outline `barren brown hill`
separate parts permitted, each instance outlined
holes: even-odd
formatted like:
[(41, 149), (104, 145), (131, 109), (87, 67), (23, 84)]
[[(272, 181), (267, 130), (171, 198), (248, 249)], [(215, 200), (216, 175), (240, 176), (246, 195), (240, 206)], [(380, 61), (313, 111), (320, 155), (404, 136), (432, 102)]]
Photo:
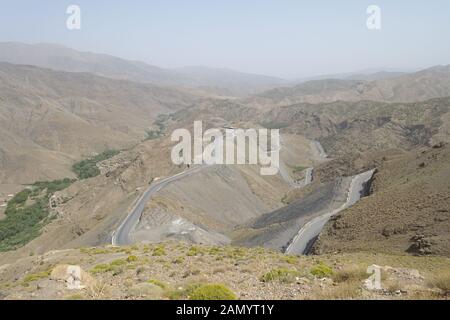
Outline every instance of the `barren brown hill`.
[(141, 141), (145, 136), (146, 131), (160, 113), (171, 113), (189, 106), (199, 98), (185, 91), (119, 80), (113, 80), (85, 73), (74, 73), (60, 72), (28, 66), (22, 66), (0, 63), (0, 133), (3, 137), (0, 141), (0, 183), (31, 183), (40, 179), (50, 179), (71, 176), (70, 166), (77, 159), (112, 148), (123, 148)]
[(371, 251), (369, 252), (409, 253), (417, 255), (441, 255), (450, 256), (450, 149), (449, 145), (439, 144), (431, 148), (423, 148), (401, 155), (389, 156), (387, 152), (378, 160), (378, 169), (372, 184), (372, 194), (330, 221), (325, 228), (314, 248), (315, 253)]
[(0, 261), (14, 261), (19, 257), (27, 256), (31, 253), (40, 254), (57, 249), (110, 243), (112, 231), (116, 228), (126, 216), (130, 208), (143, 191), (154, 178), (173, 175), (183, 169), (173, 165), (170, 160), (170, 149), (167, 139), (161, 140), (149, 140), (141, 143), (134, 147), (98, 164), (101, 174), (93, 178), (76, 181), (67, 188), (54, 194), (50, 200), (52, 204), (49, 209), (49, 215), (53, 217), (48, 223), (41, 225), (39, 236), (31, 241), (25, 241), (13, 250), (0, 254)]
[(350, 155), (360, 155), (366, 152), (371, 152), (387, 150), (393, 148), (411, 149), (417, 146), (430, 145), (443, 141), (450, 141), (450, 98), (440, 98), (411, 103), (389, 103), (369, 101), (348, 102), (342, 101), (324, 104), (301, 104), (275, 108), (261, 116), (261, 122), (265, 127), (279, 128), (283, 131), (302, 135), (320, 141), (329, 155), (333, 157), (344, 157)]
[(299, 103), (321, 103), (332, 102), (341, 100), (348, 101), (352, 101), (369, 100), (387, 102), (412, 102), (442, 97), (450, 96), (450, 66), (438, 66), (413, 73), (391, 78), (372, 81), (355, 80), (332, 79), (309, 81), (293, 87), (284, 87), (272, 89), (245, 100), (248, 103), (255, 106), (269, 108), (274, 105), (287, 105)]
[(221, 100), (207, 99), (187, 110), (183, 110), (173, 115), (177, 120), (176, 124), (191, 125), (195, 119), (201, 119), (213, 126), (220, 126), (226, 124), (237, 127), (260, 126), (273, 129), (278, 128), (281, 133), (297, 135), (320, 141), (329, 155), (333, 158), (344, 158), (350, 155), (361, 157), (366, 153), (384, 151), (397, 148), (409, 150), (419, 146), (431, 145), (444, 141), (450, 141), (450, 98), (445, 97), (409, 103), (393, 103), (370, 101), (340, 101), (316, 104), (304, 103), (277, 107), (272, 105), (271, 110), (264, 112), (236, 100)]
[(72, 72), (86, 72), (110, 78), (128, 80), (165, 86), (180, 86), (192, 88), (197, 88), (220, 95), (227, 95), (231, 96), (252, 94), (287, 83), (287, 81), (276, 77), (247, 73), (226, 69), (202, 67), (188, 67), (172, 69), (161, 68), (139, 61), (132, 61), (105, 54), (78, 51), (61, 45), (44, 43), (34, 44), (29, 44), (14, 42), (0, 42), (0, 61), (16, 64), (29, 65), (61, 71)]

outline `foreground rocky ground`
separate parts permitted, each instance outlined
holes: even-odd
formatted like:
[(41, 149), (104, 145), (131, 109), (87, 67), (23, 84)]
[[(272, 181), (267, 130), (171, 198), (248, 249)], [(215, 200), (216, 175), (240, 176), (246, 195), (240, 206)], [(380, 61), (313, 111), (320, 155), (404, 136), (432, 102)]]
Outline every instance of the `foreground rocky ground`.
[[(52, 251), (40, 256), (31, 256), (10, 264), (0, 266), (0, 298), (5, 299), (212, 299), (217, 298), (234, 299), (448, 299), (450, 287), (450, 259), (441, 257), (422, 257), (361, 253), (297, 257), (284, 255), (278, 252), (258, 248), (248, 249), (233, 247), (208, 247), (175, 242), (153, 245), (139, 245), (127, 247), (99, 247)], [(381, 266), (381, 289), (375, 290), (368, 279), (367, 267), (373, 265)], [(70, 270), (78, 270), (71, 277)], [(77, 289), (68, 289), (71, 284)]]

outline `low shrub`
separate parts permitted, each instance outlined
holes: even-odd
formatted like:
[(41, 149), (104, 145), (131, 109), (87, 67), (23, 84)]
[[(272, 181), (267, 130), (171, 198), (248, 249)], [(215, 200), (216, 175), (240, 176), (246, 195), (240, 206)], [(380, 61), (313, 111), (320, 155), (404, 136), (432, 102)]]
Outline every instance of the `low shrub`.
[(343, 300), (356, 299), (361, 297), (361, 289), (358, 282), (344, 282), (334, 286), (325, 288), (317, 293), (312, 295), (311, 299), (322, 300)]
[(437, 274), (428, 280), (428, 284), (441, 290), (442, 290), (445, 295), (450, 295), (450, 272), (446, 272), (446, 273)]
[(181, 287), (167, 293), (167, 297), (171, 300), (178, 300), (187, 299), (192, 293), (192, 292), (202, 285), (198, 284), (193, 283), (195, 284), (189, 284), (184, 287)]
[(134, 255), (131, 255), (127, 257), (126, 261), (129, 263), (134, 262), (138, 260), (138, 257)]
[(301, 274), (296, 270), (294, 270), (283, 268), (278, 268), (272, 270), (261, 276), (260, 280), (263, 282), (279, 281), (280, 282), (287, 283), (295, 281), (295, 278)]
[(365, 268), (359, 268), (355, 266), (346, 266), (342, 269), (334, 271), (332, 277), (333, 281), (339, 283), (353, 281), (361, 281), (368, 278), (370, 276), (367, 273)]
[(24, 277), (23, 282), (26, 283), (27, 283), (39, 280), (45, 278), (49, 277), (51, 273), (51, 270), (46, 270), (48, 271), (38, 272), (40, 273), (28, 274), (28, 275)]
[(298, 257), (290, 255), (286, 255), (288, 256), (283, 256), (283, 259), (286, 263), (290, 264), (294, 264), (298, 263)]
[(191, 246), (188, 251), (187, 254), (187, 256), (195, 256), (199, 254), (200, 253), (200, 249), (199, 248), (195, 246)]
[(174, 264), (182, 264), (184, 261), (184, 257), (178, 257), (172, 260), (173, 265)]
[(212, 255), (216, 255), (221, 253), (222, 252), (221, 248), (217, 247), (213, 247), (209, 249), (209, 254)]
[(164, 256), (166, 255), (165, 248), (162, 246), (158, 246), (154, 248), (152, 255), (155, 256)]
[(123, 259), (117, 259), (113, 261), (109, 264), (113, 267), (122, 266), (126, 264), (127, 262), (127, 260)]
[(206, 284), (200, 286), (192, 291), (188, 298), (191, 300), (236, 300), (237, 296), (227, 287), (221, 284)]
[(101, 273), (109, 272), (114, 270), (113, 266), (112, 266), (109, 264), (101, 264), (97, 265), (92, 269), (89, 271), (94, 274)]
[(163, 282), (155, 279), (151, 279), (147, 281), (147, 282), (155, 285), (163, 289), (166, 289), (167, 287), (167, 285)]
[(331, 267), (322, 262), (318, 264), (311, 268), (310, 273), (315, 276), (318, 277), (328, 277), (332, 275), (333, 275), (333, 271)]

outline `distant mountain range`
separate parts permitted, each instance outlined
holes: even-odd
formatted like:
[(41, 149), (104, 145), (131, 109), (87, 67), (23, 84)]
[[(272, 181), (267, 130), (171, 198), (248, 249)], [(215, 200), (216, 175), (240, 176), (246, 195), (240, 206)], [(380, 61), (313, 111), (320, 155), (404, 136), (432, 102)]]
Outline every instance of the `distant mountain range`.
[[(214, 113), (219, 112), (216, 105), (224, 105), (224, 113), (236, 112), (227, 104), (232, 101), (252, 113), (252, 117), (258, 118), (258, 110), (252, 107), (264, 108), (269, 111), (276, 107), (307, 103), (319, 104), (340, 101), (352, 102), (366, 100), (385, 102), (414, 102), (450, 96), (450, 66), (438, 66), (417, 72), (406, 74), (389, 71), (383, 72), (352, 74), (355, 79), (329, 79), (309, 81), (291, 87), (286, 80), (270, 77), (237, 72), (224, 69), (214, 69), (202, 67), (189, 67), (172, 70), (163, 69), (140, 62), (126, 60), (107, 55), (81, 52), (58, 45), (48, 44), (31, 45), (16, 43), (0, 43), (0, 153), (0, 183), (28, 183), (36, 180), (70, 175), (70, 166), (75, 160), (109, 148), (120, 148), (137, 143), (144, 138), (146, 129), (150, 128), (158, 114), (168, 114), (197, 105), (202, 101), (206, 109)], [(216, 99), (217, 95), (234, 97), (227, 101)], [(201, 119), (203, 113), (195, 114), (196, 119)], [(261, 93), (248, 96), (256, 90)], [(247, 95), (239, 99), (233, 99), (240, 95)], [(278, 86), (269, 90), (262, 89)]]
[(242, 96), (259, 93), (263, 91), (277, 87), (295, 85), (310, 81), (330, 79), (351, 80), (362, 80), (367, 81), (387, 79), (407, 74), (406, 72), (397, 70), (369, 69), (351, 73), (334, 74), (311, 77), (294, 80), (288, 80), (271, 76), (247, 73), (221, 68), (212, 68), (201, 66), (193, 66), (169, 69), (157, 67), (143, 62), (124, 59), (105, 54), (78, 51), (58, 44), (27, 44), (15, 42), (2, 42), (0, 46), (0, 62), (29, 65), (61, 71), (74, 72), (87, 72), (106, 77), (155, 84), (161, 86), (180, 86), (201, 89), (209, 93), (225, 96)]
[(172, 69), (164, 69), (141, 62), (127, 60), (104, 54), (99, 54), (87, 52), (82, 52), (59, 45), (51, 44), (37, 44), (33, 45), (13, 42), (0, 43), (0, 61), (16, 64), (32, 65), (60, 71), (77, 72), (87, 72), (106, 77), (154, 84), (162, 86), (181, 86), (207, 88), (213, 89), (217, 93), (228, 95), (243, 95), (282, 85), (287, 85), (288, 81), (274, 77), (239, 72), (227, 69), (219, 69), (203, 67), (191, 67)]
[(388, 102), (412, 102), (443, 97), (450, 96), (450, 65), (446, 66), (437, 66), (413, 73), (396, 75), (388, 73), (377, 73), (370, 76), (359, 76), (360, 80), (348, 79), (329, 79), (308, 81), (294, 86), (281, 87), (268, 90), (245, 100), (245, 102), (254, 105), (270, 107), (300, 103), (319, 103), (339, 101), (353, 101), (368, 100)]
[(385, 68), (370, 68), (351, 72), (319, 75), (317, 76), (307, 77), (294, 80), (294, 84), (300, 84), (308, 81), (321, 80), (331, 79), (350, 80), (363, 80), (367, 81), (376, 80), (386, 79), (399, 76), (418, 71), (419, 70), (409, 70)]

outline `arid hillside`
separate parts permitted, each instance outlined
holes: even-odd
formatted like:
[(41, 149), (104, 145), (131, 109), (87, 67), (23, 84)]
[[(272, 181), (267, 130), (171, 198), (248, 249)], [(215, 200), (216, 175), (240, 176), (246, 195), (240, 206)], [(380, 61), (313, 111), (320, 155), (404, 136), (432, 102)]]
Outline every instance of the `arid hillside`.
[(437, 66), (417, 72), (384, 79), (371, 81), (357, 80), (333, 79), (318, 80), (306, 82), (293, 87), (284, 87), (272, 89), (245, 100), (248, 104), (264, 108), (269, 108), (274, 105), (280, 106), (301, 103), (324, 103), (338, 101), (354, 101), (369, 100), (387, 102), (412, 102), (442, 97), (450, 96), (450, 66)]
[[(15, 251), (8, 250), (0, 256), (1, 261), (14, 261), (19, 257), (34, 254), (41, 254), (53, 249), (98, 245), (112, 242), (110, 237), (126, 216), (137, 199), (152, 181), (182, 172), (187, 167), (173, 165), (170, 156), (170, 148), (173, 144), (168, 137), (143, 142), (134, 147), (98, 164), (101, 174), (95, 177), (74, 182), (64, 190), (56, 192), (51, 199), (51, 206), (49, 215), (55, 218), (40, 228), (41, 235), (17, 247)], [(231, 241), (226, 239), (231, 236), (234, 227), (274, 209), (283, 206), (282, 198), (289, 189), (288, 183), (279, 176), (260, 176), (258, 166), (205, 166), (199, 173), (173, 183), (160, 191), (148, 202), (147, 207), (133, 235), (139, 241), (159, 242), (168, 239), (179, 239), (196, 243), (224, 244)], [(285, 137), (289, 141), (297, 141), (300, 157), (286, 156), (289, 165), (299, 164), (308, 165), (309, 147), (307, 140), (300, 137)]]
[[(143, 241), (157, 242), (169, 239), (174, 239), (207, 244), (227, 244), (234, 241), (235, 230), (267, 213), (284, 206), (283, 199), (292, 186), (280, 174), (272, 176), (262, 176), (259, 171), (260, 167), (256, 165), (214, 165), (203, 169), (195, 174), (174, 182), (167, 186), (159, 192), (149, 201), (136, 229), (132, 234), (136, 241)], [(281, 160), (289, 170), (314, 163), (314, 155), (308, 140), (300, 136), (283, 136), (284, 140), (294, 144), (295, 148), (286, 142), (281, 151)]]
[(83, 73), (73, 73), (59, 72), (27, 66), (22, 66), (0, 63), (0, 132), (2, 136), (0, 143), (0, 183), (32, 183), (38, 180), (71, 177), (70, 166), (74, 161), (108, 149), (119, 149), (132, 146), (145, 138), (146, 130), (150, 128), (158, 115), (171, 113), (191, 105), (199, 98), (188, 92), (119, 80), (113, 80)]
[[(186, 278), (202, 282), (194, 276), (201, 274), (210, 282), (224, 281), (239, 298), (272, 298), (368, 297), (385, 298), (406, 290), (411, 298), (417, 295), (410, 289), (397, 289), (374, 293), (363, 289), (361, 268), (374, 263), (392, 264), (413, 278), (413, 284), (421, 287), (419, 296), (444, 297), (431, 276), (431, 269), (447, 260), (435, 256), (449, 256), (449, 187), (450, 98), (441, 96), (450, 95), (449, 70), (445, 67), (433, 68), (417, 73), (373, 81), (331, 80), (307, 83), (295, 88), (275, 90), (273, 95), (248, 99), (218, 98), (195, 91), (106, 78), (94, 74), (54, 71), (35, 67), (0, 63), (0, 132), (4, 137), (0, 142), (0, 178), (2, 207), (0, 211), (0, 294), (8, 298), (39, 297), (65, 298), (69, 296), (51, 274), (55, 267), (78, 261), (108, 292), (95, 288), (80, 293), (81, 297), (140, 298), (158, 287), (156, 298), (170, 298), (172, 294), (182, 294), (188, 299), (190, 292), (177, 293), (176, 286), (190, 288)], [(146, 202), (128, 236), (140, 245), (136, 247), (79, 249), (85, 247), (108, 245), (142, 194), (159, 180), (176, 175), (190, 167), (171, 163), (171, 131), (178, 128), (192, 129), (196, 120), (203, 120), (203, 129), (231, 127), (280, 129), (282, 174), (261, 177), (258, 166), (204, 166), (193, 174), (162, 186)], [(338, 209), (346, 202), (353, 175), (376, 168), (369, 196), (330, 221), (313, 249), (320, 256), (300, 258), (281, 255), (303, 226), (313, 219)], [(71, 165), (84, 158), (96, 174), (77, 177)], [(422, 261), (426, 278), (408, 270), (416, 260), (411, 255), (433, 255)], [(311, 276), (311, 270), (319, 261), (326, 263), (334, 271), (323, 277)], [(219, 252), (229, 259), (230, 272), (216, 271), (208, 267), (227, 259), (210, 252)], [(121, 150), (92, 164), (92, 156), (109, 149)], [(321, 142), (328, 157), (319, 155), (313, 144)], [(11, 280), (12, 270), (17, 263), (22, 263), (17, 279)], [(247, 269), (263, 270), (260, 275), (249, 271), (246, 280), (238, 275)], [(177, 241), (166, 246), (171, 254), (159, 255), (166, 241)], [(152, 279), (166, 283), (166, 289), (147, 281)], [(277, 253), (248, 247), (277, 248)], [(44, 269), (31, 266), (39, 258)], [(295, 185), (309, 176), (308, 185)], [(342, 281), (341, 277), (357, 277), (350, 282)], [(170, 274), (163, 272), (169, 265), (174, 269)], [(253, 259), (255, 264), (243, 262), (243, 258)], [(287, 279), (275, 283), (271, 277)], [(147, 267), (153, 262), (155, 274)], [(248, 248), (228, 248), (229, 244)], [(219, 247), (200, 247), (205, 244)]]
[(409, 103), (391, 103), (371, 101), (338, 101), (330, 103), (320, 103), (316, 104), (304, 103), (276, 107), (272, 106), (269, 111), (263, 112), (238, 100), (224, 100), (208, 99), (204, 100), (188, 110), (183, 110), (173, 115), (176, 120), (175, 125), (192, 126), (193, 120), (202, 120), (212, 126), (231, 125), (240, 128), (244, 128), (253, 126), (279, 130), (283, 134), (299, 135), (311, 139), (320, 141), (331, 158), (345, 158), (349, 156), (365, 157), (364, 154), (398, 148), (406, 150), (412, 149), (418, 146), (431, 146), (440, 142), (450, 141), (450, 98), (446, 97)]
[(433, 255), (450, 256), (450, 149), (449, 145), (439, 144), (429, 148), (422, 148), (401, 154), (386, 152), (378, 157), (377, 172), (374, 177), (372, 185), (371, 195), (332, 219), (321, 234), (314, 248), (314, 253), (353, 252), (378, 252), (420, 255)]
[[(159, 299), (186, 300), (233, 299), (268, 300), (272, 299), (291, 300), (337, 299), (448, 299), (449, 285), (448, 258), (376, 254), (347, 254), (297, 257), (282, 254), (278, 252), (259, 248), (248, 249), (226, 246), (221, 247), (194, 245), (181, 242), (169, 242), (155, 245), (139, 245), (124, 247), (102, 247), (52, 251), (42, 255), (28, 256), (12, 264), (0, 266), (0, 299), (52, 299), (63, 300), (86, 299)], [(372, 265), (380, 265), (382, 290), (371, 290), (367, 268)], [(71, 290), (67, 287), (74, 284), (68, 273), (70, 269), (79, 268), (80, 273), (78, 287)]]
[[(173, 165), (170, 160), (170, 151), (168, 141), (165, 139), (161, 141), (151, 140), (143, 142), (134, 147), (98, 164), (101, 174), (95, 177), (74, 181), (67, 188), (53, 193), (47, 206), (47, 217), (43, 219), (44, 223), (36, 223), (37, 233), (22, 242), (23, 236), (13, 246), (14, 250), (10, 249), (0, 255), (1, 262), (14, 261), (18, 258), (32, 254), (41, 254), (51, 250), (62, 248), (88, 246), (110, 243), (112, 231), (118, 226), (134, 202), (153, 179), (157, 177), (174, 175), (184, 169)], [(0, 243), (10, 245), (8, 241), (11, 237), (6, 237)], [(29, 202), (33, 203), (39, 197), (31, 196)], [(0, 220), (2, 230), (7, 220)]]
[(430, 145), (444, 141), (450, 141), (450, 98), (441, 98), (411, 103), (387, 103), (370, 101), (348, 102), (342, 101), (324, 104), (300, 104), (275, 108), (261, 116), (261, 122), (265, 127), (280, 128), (284, 131), (303, 135), (310, 138), (319, 140), (327, 151), (332, 157), (345, 157), (349, 155), (362, 155), (363, 153), (387, 150), (393, 148), (400, 148), (408, 150), (417, 146)]
[[(145, 241), (160, 241), (181, 236), (183, 240), (215, 244), (231, 242), (258, 245), (267, 241), (265, 234), (276, 235), (271, 230), (281, 231), (275, 246), (280, 249), (290, 240), (284, 235), (287, 230), (290, 236), (294, 235), (301, 222), (293, 212), (299, 212), (295, 207), (318, 203), (321, 189), (335, 207), (342, 200), (343, 192), (339, 192), (336, 199), (333, 185), (343, 177), (348, 177), (366, 169), (377, 168), (381, 163), (374, 162), (370, 153), (385, 152), (398, 148), (406, 152), (415, 148), (428, 146), (437, 141), (448, 141), (448, 99), (444, 98), (410, 104), (366, 102), (340, 102), (316, 105), (306, 104), (275, 108), (261, 116), (254, 109), (229, 100), (204, 99), (188, 109), (175, 110), (159, 122), (165, 129), (154, 138), (99, 164), (101, 176), (76, 182), (56, 195), (58, 201), (53, 211), (58, 215), (56, 219), (43, 228), (43, 234), (15, 252), (8, 252), (3, 256), (8, 261), (17, 257), (63, 247), (76, 247), (82, 245), (97, 245), (110, 242), (111, 234), (127, 214), (134, 202), (153, 179), (170, 176), (185, 169), (171, 164), (169, 134), (172, 129), (181, 127), (192, 129), (193, 120), (204, 120), (204, 128), (228, 125), (243, 128), (263, 126), (281, 128), (283, 140), (282, 157), (292, 172), (311, 166), (317, 166), (314, 175), (313, 193), (291, 191), (287, 182), (283, 181), (280, 176), (265, 178), (260, 177), (256, 170), (233, 168), (206, 170), (172, 184), (158, 193), (149, 203), (135, 234), (136, 238)], [(312, 161), (306, 138), (322, 141), (330, 158), (327, 163), (321, 164)], [(259, 218), (265, 219), (263, 215), (271, 216), (267, 223), (258, 223)], [(283, 229), (281, 224), (275, 226), (271, 221), (285, 223), (290, 227)], [(254, 238), (256, 228), (263, 242)], [(198, 235), (186, 232), (193, 229), (200, 230)], [(246, 234), (241, 231), (255, 229)], [(270, 225), (276, 229), (265, 228)], [(439, 199), (439, 204), (446, 204)], [(324, 210), (328, 203), (323, 203)]]

